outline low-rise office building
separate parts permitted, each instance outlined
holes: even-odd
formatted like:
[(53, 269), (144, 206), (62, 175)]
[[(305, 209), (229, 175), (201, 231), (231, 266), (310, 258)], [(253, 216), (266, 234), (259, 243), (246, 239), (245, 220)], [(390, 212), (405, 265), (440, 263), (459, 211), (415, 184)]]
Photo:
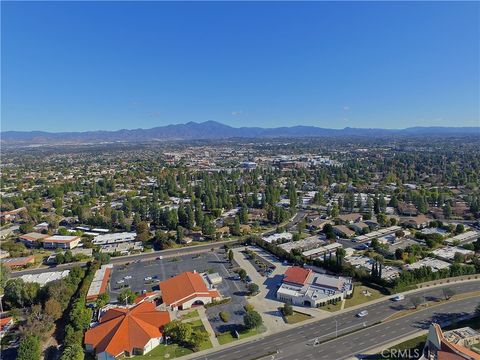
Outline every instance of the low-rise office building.
[(51, 235), (34, 232), (29, 233), (25, 234), (19, 236), (19, 241), (23, 243), (26, 246), (32, 248), (40, 247), (42, 243), (43, 240), (49, 237)]
[(353, 284), (351, 278), (315, 273), (313, 270), (299, 267), (290, 267), (285, 273), (281, 285), (277, 291), (276, 295), (277, 299), (286, 302), (299, 306), (317, 307), (325, 305), (330, 302), (335, 301), (340, 301), (353, 293)]
[(81, 238), (78, 236), (72, 236), (54, 235), (43, 239), (43, 247), (46, 249), (72, 249), (78, 246), (80, 242)]
[(29, 265), (34, 264), (35, 260), (34, 256), (33, 255), (31, 256), (24, 257), (10, 258), (6, 258), (0, 259), (1, 263), (9, 268), (18, 268), (25, 267)]

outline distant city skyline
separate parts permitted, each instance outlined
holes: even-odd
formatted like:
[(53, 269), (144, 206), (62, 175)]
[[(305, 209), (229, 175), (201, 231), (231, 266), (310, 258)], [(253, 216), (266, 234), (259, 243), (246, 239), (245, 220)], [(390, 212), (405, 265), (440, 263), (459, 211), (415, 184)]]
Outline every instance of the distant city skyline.
[(190, 122), (216, 121), (235, 127), (273, 127), (305, 125), (336, 129), (347, 127), (398, 129), (419, 126), (480, 126), (480, 120), (480, 4), (476, 2), (357, 2), (135, 2), (2, 2), (2, 23), (1, 130), (39, 130), (55, 132), (146, 128)]

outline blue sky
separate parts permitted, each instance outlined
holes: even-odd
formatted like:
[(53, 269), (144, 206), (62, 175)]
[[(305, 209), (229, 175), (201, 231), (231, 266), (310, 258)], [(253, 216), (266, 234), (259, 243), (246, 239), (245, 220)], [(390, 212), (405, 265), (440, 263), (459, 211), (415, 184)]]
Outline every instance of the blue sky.
[(331, 128), (360, 127), (402, 128), (412, 126), (479, 126), (479, 33), (480, 3), (436, 3), (256, 2), (198, 2), (194, 3), (142, 2), (81, 2), (71, 3), (49, 2), (2, 2), (2, 95), (1, 100), (2, 130), (82, 131), (103, 129), (144, 128), (176, 123), (213, 120), (234, 126), (255, 126), (272, 127), (302, 124)]

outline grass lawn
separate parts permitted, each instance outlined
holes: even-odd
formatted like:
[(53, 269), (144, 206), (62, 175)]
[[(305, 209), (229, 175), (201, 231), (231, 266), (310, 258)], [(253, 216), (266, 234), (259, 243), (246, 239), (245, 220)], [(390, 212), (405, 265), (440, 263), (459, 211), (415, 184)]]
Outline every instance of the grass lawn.
[(139, 360), (152, 359), (150, 360), (157, 359), (170, 359), (174, 358), (179, 357), (193, 353), (193, 351), (175, 344), (167, 345), (161, 344), (148, 353), (144, 355), (138, 356), (133, 357), (133, 359)]
[(341, 310), (341, 301), (340, 301), (335, 304), (330, 304), (320, 307), (319, 309), (328, 311), (333, 312)]
[(199, 317), (198, 309), (194, 311), (190, 312), (183, 315), (182, 316), (181, 318), (184, 319), (189, 319)]
[[(353, 297), (349, 299), (346, 299), (345, 304), (345, 308), (346, 308), (361, 304), (377, 299), (378, 299), (384, 296), (381, 292), (375, 289), (362, 285), (355, 285), (354, 288)], [(368, 296), (363, 295), (363, 291), (367, 291), (371, 294)]]
[[(414, 350), (415, 349), (422, 350), (426, 340), (428, 334), (424, 334), (409, 340), (405, 341), (387, 349), (388, 350), (395, 349), (399, 350), (410, 349)], [(468, 326), (476, 330), (480, 329), (480, 321), (478, 317), (470, 319), (468, 319), (445, 327), (441, 330), (445, 331)], [(380, 358), (388, 360), (398, 359), (398, 357), (382, 357)], [(389, 354), (386, 350), (384, 354)]]
[(33, 254), (35, 260), (35, 264), (43, 264), (43, 260), (47, 257), (54, 253), (55, 252), (50, 251), (40, 250), (35, 250), (34, 249)]
[[(239, 331), (239, 338), (241, 339), (252, 336), (257, 335), (267, 330), (266, 329), (263, 325), (257, 329), (256, 328), (248, 330)], [(232, 341), (239, 340), (234, 336), (233, 336), (231, 332), (227, 332), (217, 336), (220, 345), (221, 345), (232, 342)]]
[(412, 354), (415, 354), (414, 349), (418, 349), (418, 353), (420, 353), (424, 346), (427, 337), (427, 333), (423, 335), (419, 336), (401, 343), (392, 347), (391, 347), (383, 352), (382, 353), (381, 357), (382, 359), (391, 360), (398, 359), (398, 354), (396, 357), (387, 355), (389, 354), (388, 350), (396, 349), (397, 350), (401, 350), (412, 349)]
[(310, 315), (294, 311), (294, 313), (292, 315), (286, 316), (283, 317), (286, 323), (293, 324), (297, 323), (310, 319), (311, 317)]
[(198, 320), (188, 322), (193, 328), (195, 330), (199, 330), (206, 331), (204, 326), (201, 320), (202, 319), (196, 319)]

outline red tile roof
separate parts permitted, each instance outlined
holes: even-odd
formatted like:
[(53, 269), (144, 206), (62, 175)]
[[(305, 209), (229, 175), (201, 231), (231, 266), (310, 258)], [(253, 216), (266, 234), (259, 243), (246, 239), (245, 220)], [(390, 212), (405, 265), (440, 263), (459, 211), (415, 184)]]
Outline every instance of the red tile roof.
[(440, 340), (441, 344), (441, 348), (437, 353), (438, 360), (458, 360), (463, 359), (472, 360), (480, 360), (480, 355), (473, 351), (463, 346), (449, 342), (444, 336), (443, 332), (439, 324), (433, 323), (434, 328), (436, 333)]
[(291, 267), (285, 272), (283, 281), (296, 284), (303, 285), (304, 285), (308, 277), (312, 272), (312, 270), (303, 268), (301, 267), (293, 266), (295, 267)]
[(153, 297), (156, 295), (156, 292), (152, 291), (151, 292), (147, 292), (143, 294), (138, 296), (134, 301), (135, 304), (137, 304), (143, 301), (148, 298)]
[(159, 284), (162, 295), (163, 302), (170, 306), (179, 306), (187, 301), (199, 296), (200, 297), (210, 297), (215, 298), (220, 297), (219, 293), (214, 290), (209, 290), (203, 280), (200, 274), (192, 272), (185, 272), (163, 282)]
[(149, 302), (143, 302), (130, 309), (120, 308), (109, 309), (101, 318), (100, 324), (85, 333), (85, 344), (90, 345), (94, 348), (96, 354), (106, 352), (115, 357), (125, 352), (132, 354), (134, 348), (143, 349), (146, 344), (153, 338), (159, 338), (163, 336), (161, 328), (170, 321), (170, 317), (167, 311), (157, 311), (154, 304)]
[(8, 324), (12, 319), (13, 321), (13, 317), (7, 317), (3, 318), (0, 318), (0, 328), (2, 328)]

